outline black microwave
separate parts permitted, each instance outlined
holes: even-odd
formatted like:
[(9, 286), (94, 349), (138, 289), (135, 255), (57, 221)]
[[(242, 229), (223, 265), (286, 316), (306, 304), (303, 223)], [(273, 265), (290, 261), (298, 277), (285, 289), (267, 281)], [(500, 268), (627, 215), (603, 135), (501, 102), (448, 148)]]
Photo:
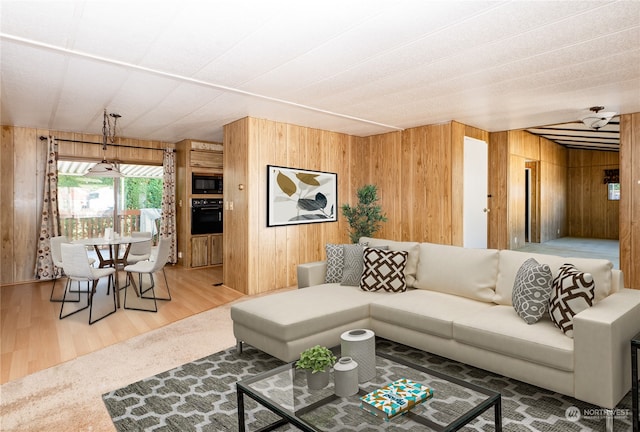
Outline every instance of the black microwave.
[(211, 175), (197, 174), (193, 173), (192, 176), (192, 194), (223, 194), (223, 179), (222, 175)]

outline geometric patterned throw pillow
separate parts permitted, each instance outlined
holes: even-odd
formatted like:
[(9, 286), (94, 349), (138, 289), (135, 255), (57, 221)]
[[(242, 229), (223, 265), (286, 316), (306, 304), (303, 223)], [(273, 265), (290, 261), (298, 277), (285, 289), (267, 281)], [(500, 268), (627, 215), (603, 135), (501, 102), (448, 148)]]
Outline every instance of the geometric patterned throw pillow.
[(325, 281), (325, 283), (340, 283), (342, 280), (344, 261), (343, 254), (343, 244), (326, 244), (325, 249), (326, 249), (327, 267)]
[(554, 280), (550, 301), (549, 311), (552, 320), (557, 327), (563, 331), (566, 336), (573, 338), (573, 317), (580, 312), (592, 306), (595, 293), (595, 285), (592, 275), (588, 273), (583, 273), (571, 264), (564, 264), (559, 269), (559, 273)]
[(343, 247), (343, 270), (341, 284), (342, 285), (358, 286), (363, 270), (363, 251), (367, 244), (345, 244)]
[(528, 324), (532, 324), (538, 321), (543, 315), (546, 312), (551, 294), (553, 276), (549, 266), (546, 264), (539, 264), (534, 258), (530, 258), (523, 263), (516, 275), (512, 292), (512, 303), (514, 308), (520, 317)]
[(408, 257), (408, 251), (392, 251), (375, 248), (366, 248), (363, 255), (364, 264), (364, 268), (360, 283), (360, 288), (366, 291), (377, 291), (382, 290), (390, 292), (402, 292), (406, 291), (406, 281), (404, 271)]

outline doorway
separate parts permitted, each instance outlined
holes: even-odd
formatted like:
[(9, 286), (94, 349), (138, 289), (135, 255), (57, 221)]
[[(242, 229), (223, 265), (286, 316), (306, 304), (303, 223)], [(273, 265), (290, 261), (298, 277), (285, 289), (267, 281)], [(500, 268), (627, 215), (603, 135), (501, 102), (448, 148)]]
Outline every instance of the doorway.
[(539, 161), (526, 161), (525, 166), (525, 171), (524, 212), (525, 216), (524, 221), (524, 235), (525, 243), (540, 243), (540, 230), (539, 226), (540, 222), (539, 187)]
[(463, 170), (463, 247), (474, 248), (486, 249), (488, 240), (488, 147), (486, 142), (465, 136), (464, 141)]

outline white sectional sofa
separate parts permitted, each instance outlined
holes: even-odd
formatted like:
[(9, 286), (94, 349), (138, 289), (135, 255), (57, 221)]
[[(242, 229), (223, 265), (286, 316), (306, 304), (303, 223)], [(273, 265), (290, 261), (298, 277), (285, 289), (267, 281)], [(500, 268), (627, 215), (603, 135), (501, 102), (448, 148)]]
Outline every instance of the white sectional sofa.
[[(640, 290), (624, 289), (622, 273), (605, 260), (561, 257), (504, 250), (467, 249), (453, 246), (362, 238), (368, 245), (408, 251), (404, 273), (409, 289), (401, 293), (363, 291), (359, 286), (346, 286), (339, 283), (325, 283), (326, 261), (304, 264), (297, 269), (299, 289), (260, 297), (237, 303), (231, 309), (234, 332), (239, 347), (247, 343), (284, 361), (292, 361), (298, 358), (301, 351), (316, 344), (332, 347), (339, 345), (341, 332), (355, 328), (370, 328), (378, 336), (561, 393), (604, 408), (614, 408), (630, 389), (630, 338), (640, 331)], [(595, 286), (594, 305), (573, 316), (573, 338), (569, 337), (554, 324), (547, 313), (535, 324), (527, 324), (512, 306), (512, 291), (516, 274), (524, 262), (532, 257), (542, 264), (548, 264), (555, 278), (563, 263), (571, 263), (582, 272), (591, 273)]]

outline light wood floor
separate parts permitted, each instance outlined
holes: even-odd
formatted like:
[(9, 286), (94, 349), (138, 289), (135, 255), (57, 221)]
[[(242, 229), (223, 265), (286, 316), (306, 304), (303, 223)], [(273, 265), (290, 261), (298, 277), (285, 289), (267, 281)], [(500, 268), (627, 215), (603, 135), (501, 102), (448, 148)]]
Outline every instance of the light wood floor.
[[(0, 383), (5, 383), (102, 348), (240, 298), (243, 294), (222, 285), (215, 285), (222, 282), (222, 266), (202, 269), (186, 269), (181, 266), (166, 266), (166, 272), (173, 300), (169, 302), (158, 302), (158, 313), (119, 309), (116, 313), (92, 325), (88, 325), (88, 309), (60, 320), (59, 316), (61, 303), (49, 301), (52, 285), (51, 281), (11, 285), (0, 287), (0, 324), (1, 328), (0, 351)], [(106, 297), (106, 282), (100, 284), (94, 301), (94, 312), (99, 314), (113, 304), (112, 296)], [(66, 279), (61, 279), (56, 284), (55, 295), (60, 297)], [(161, 272), (156, 277), (156, 284), (161, 290), (165, 286)], [(120, 298), (124, 298), (124, 291), (120, 291)], [(86, 302), (84, 295), (81, 301)], [(163, 295), (163, 291), (156, 295)]]

